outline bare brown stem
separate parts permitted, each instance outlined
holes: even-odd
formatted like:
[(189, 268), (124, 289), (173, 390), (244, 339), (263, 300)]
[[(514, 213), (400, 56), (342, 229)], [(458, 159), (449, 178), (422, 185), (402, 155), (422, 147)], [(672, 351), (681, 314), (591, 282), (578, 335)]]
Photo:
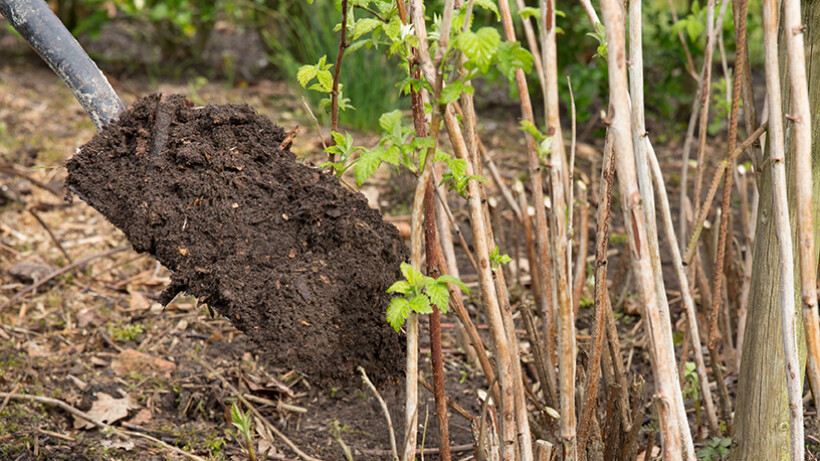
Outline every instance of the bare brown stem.
[(666, 341), (662, 330), (664, 326), (660, 316), (658, 300), (648, 244), (645, 219), (641, 207), (641, 195), (638, 189), (638, 180), (636, 172), (630, 115), (628, 110), (630, 106), (626, 72), (626, 52), (623, 10), (617, 0), (602, 0), (602, 10), (607, 33), (610, 97), (612, 111), (611, 126), (615, 148), (615, 160), (624, 217), (636, 280), (645, 310), (645, 317), (655, 359), (653, 369), (660, 406), (671, 411), (662, 412), (660, 428), (663, 438), (665, 459), (672, 461), (682, 460), (681, 445), (681, 426), (675, 406), (675, 389), (679, 389), (675, 375), (674, 355)]
[(595, 314), (592, 332), (592, 354), (588, 366), (583, 409), (581, 416), (578, 443), (579, 452), (584, 455), (591, 421), (594, 416), (595, 408), (597, 404), (598, 384), (603, 343), (605, 334), (606, 312), (608, 301), (607, 284), (607, 250), (609, 238), (609, 222), (612, 192), (615, 172), (614, 149), (611, 145), (611, 136), (607, 136), (609, 143), (605, 150), (606, 154), (604, 158), (601, 175), (600, 188), (601, 194), (598, 207), (595, 254), (596, 258), (595, 269)]
[(748, 5), (748, 0), (740, 0), (739, 6), (740, 10), (739, 22), (735, 24), (737, 49), (735, 61), (736, 76), (733, 80), (732, 101), (730, 116), (728, 147), (729, 155), (724, 167), (724, 185), (722, 205), (722, 217), (719, 230), (719, 235), (714, 277), (712, 310), (710, 317), (710, 326), (709, 343), (710, 349), (715, 349), (719, 334), (718, 329), (718, 317), (721, 304), (723, 274), (725, 262), (726, 245), (730, 202), (731, 198), (734, 163), (732, 154), (734, 153), (737, 141), (737, 134), (738, 116), (741, 94), (741, 88), (742, 78), (738, 75), (743, 70), (745, 54), (741, 51), (745, 49), (746, 35), (746, 9)]

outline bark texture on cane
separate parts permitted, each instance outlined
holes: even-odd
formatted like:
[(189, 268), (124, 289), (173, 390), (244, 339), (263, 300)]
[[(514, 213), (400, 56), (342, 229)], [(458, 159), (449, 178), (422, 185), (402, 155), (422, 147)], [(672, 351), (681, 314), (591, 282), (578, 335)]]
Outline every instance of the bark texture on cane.
[(610, 128), (614, 136), (616, 166), (624, 216), (636, 280), (645, 309), (645, 315), (655, 358), (653, 374), (656, 382), (658, 398), (663, 409), (660, 429), (663, 435), (665, 460), (682, 460), (681, 445), (681, 428), (675, 408), (674, 394), (677, 383), (674, 362), (666, 359), (673, 353), (669, 350), (662, 331), (663, 325), (658, 307), (658, 300), (648, 246), (646, 227), (641, 207), (641, 195), (639, 191), (635, 163), (630, 115), (628, 110), (630, 106), (626, 72), (626, 57), (624, 17), (621, 5), (615, 0), (604, 0), (601, 5), (607, 34), (610, 95), (611, 105), (613, 109)]

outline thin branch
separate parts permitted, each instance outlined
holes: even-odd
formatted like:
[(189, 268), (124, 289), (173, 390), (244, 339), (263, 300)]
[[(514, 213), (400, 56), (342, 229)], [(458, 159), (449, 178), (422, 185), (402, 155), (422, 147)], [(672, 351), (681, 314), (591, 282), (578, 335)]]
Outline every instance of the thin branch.
[(73, 262), (71, 258), (63, 247), (50, 228), (35, 211), (33, 206), (28, 209), (29, 212), (47, 233), (54, 244), (67, 260), (69, 264)]
[[(643, 202), (641, 209), (644, 215), (647, 243), (659, 310), (661, 339), (665, 344), (662, 350), (668, 355), (662, 356), (656, 355), (654, 360), (667, 362), (672, 365), (672, 370), (676, 373), (674, 349), (671, 320), (661, 264), (654, 193), (648, 162), (649, 141), (645, 127), (642, 28), (642, 9), (640, 0), (631, 0), (629, 4), (629, 66), (632, 125), (632, 138), (634, 150), (636, 171), (641, 198)], [(695, 451), (680, 387), (675, 379), (673, 389), (674, 405), (669, 408), (670, 413), (677, 413), (680, 429), (681, 441), (685, 459), (696, 461)]]
[(375, 16), (376, 18), (385, 23), (389, 23), (389, 20), (385, 18), (375, 11), (368, 7), (364, 5), (358, 3), (354, 5), (354, 7), (361, 9)]
[(592, 332), (592, 353), (587, 370), (587, 379), (584, 386), (585, 392), (583, 410), (581, 415), (578, 442), (579, 451), (584, 455), (591, 423), (597, 404), (598, 388), (603, 342), (605, 333), (606, 309), (608, 299), (607, 286), (607, 250), (609, 239), (609, 222), (611, 203), (611, 198), (615, 174), (614, 149), (611, 143), (611, 137), (608, 132), (608, 143), (604, 150), (608, 154), (604, 157), (601, 171), (600, 188), (601, 194), (598, 207), (595, 254), (596, 258), (595, 269), (595, 313)]
[[(724, 173), (724, 186), (721, 210), (722, 216), (719, 229), (718, 246), (714, 274), (713, 299), (710, 320), (709, 345), (710, 349), (716, 349), (719, 334), (718, 327), (718, 319), (723, 291), (722, 286), (728, 228), (729, 209), (731, 197), (734, 164), (732, 155), (729, 155), (727, 161), (723, 167)], [(737, 47), (735, 62), (736, 75), (733, 81), (731, 110), (730, 115), (728, 150), (730, 154), (734, 152), (737, 141), (737, 134), (738, 116), (741, 94), (741, 88), (742, 78), (738, 75), (744, 67), (745, 54), (741, 51), (746, 47), (746, 12), (748, 5), (748, 0), (740, 0), (739, 7), (739, 22), (735, 24), (735, 32)]]
[(5, 308), (9, 306), (25, 295), (34, 291), (56, 277), (78, 268), (82, 267), (94, 260), (110, 256), (117, 253), (130, 249), (131, 245), (126, 245), (117, 248), (92, 255), (56, 270), (29, 286), (21, 290), (0, 306), (0, 313)]
[[(686, 276), (674, 229), (669, 202), (661, 170), (653, 148), (649, 143), (648, 156), (653, 178), (663, 220), (665, 234), (672, 256), (673, 264), (679, 283), (682, 298), (688, 321), (688, 329), (694, 353), (696, 369), (698, 375), (702, 398), (706, 412), (709, 428), (714, 434), (719, 434), (719, 427), (708, 379), (708, 373), (704, 359), (697, 320), (697, 315), (688, 280)], [(685, 358), (681, 358), (681, 363), (685, 362)]]
[(394, 461), (399, 459), (397, 450), (396, 439), (391, 416), (386, 403), (376, 388), (368, 377), (364, 369), (360, 366), (356, 368), (361, 373), (363, 381), (374, 394), (382, 409), (383, 410), (388, 427), (392, 454)]

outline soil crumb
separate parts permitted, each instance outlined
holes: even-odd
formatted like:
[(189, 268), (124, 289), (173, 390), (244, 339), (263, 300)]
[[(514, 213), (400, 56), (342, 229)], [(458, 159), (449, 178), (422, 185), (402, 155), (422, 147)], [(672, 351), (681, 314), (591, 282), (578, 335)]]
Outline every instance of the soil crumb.
[(85, 145), (67, 162), (69, 190), (94, 207), (126, 234), (136, 251), (150, 253), (173, 272), (170, 285), (161, 295), (163, 305), (183, 290), (208, 304), (256, 342), (273, 362), (299, 370), (317, 384), (327, 385), (357, 380), (355, 368), (361, 364), (375, 382), (403, 376), (404, 338), (389, 327), (383, 317), (390, 298), (385, 290), (400, 277), (399, 263), (407, 259), (407, 250), (394, 226), (385, 222), (379, 212), (368, 207), (365, 196), (345, 189), (336, 178), (297, 161), (291, 151), (279, 149), (286, 133), (246, 105), (213, 105), (197, 107), (180, 95), (151, 94), (134, 103), (123, 115)]

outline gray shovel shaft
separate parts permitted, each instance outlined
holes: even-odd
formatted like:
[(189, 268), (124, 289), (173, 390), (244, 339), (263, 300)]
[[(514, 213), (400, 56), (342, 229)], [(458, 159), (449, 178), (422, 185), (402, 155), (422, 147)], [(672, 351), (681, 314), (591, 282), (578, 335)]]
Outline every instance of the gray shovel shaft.
[(43, 0), (0, 0), (0, 12), (51, 68), (67, 85), (83, 107), (87, 111), (98, 130), (117, 118), (125, 107), (106, 78), (80, 45)]

